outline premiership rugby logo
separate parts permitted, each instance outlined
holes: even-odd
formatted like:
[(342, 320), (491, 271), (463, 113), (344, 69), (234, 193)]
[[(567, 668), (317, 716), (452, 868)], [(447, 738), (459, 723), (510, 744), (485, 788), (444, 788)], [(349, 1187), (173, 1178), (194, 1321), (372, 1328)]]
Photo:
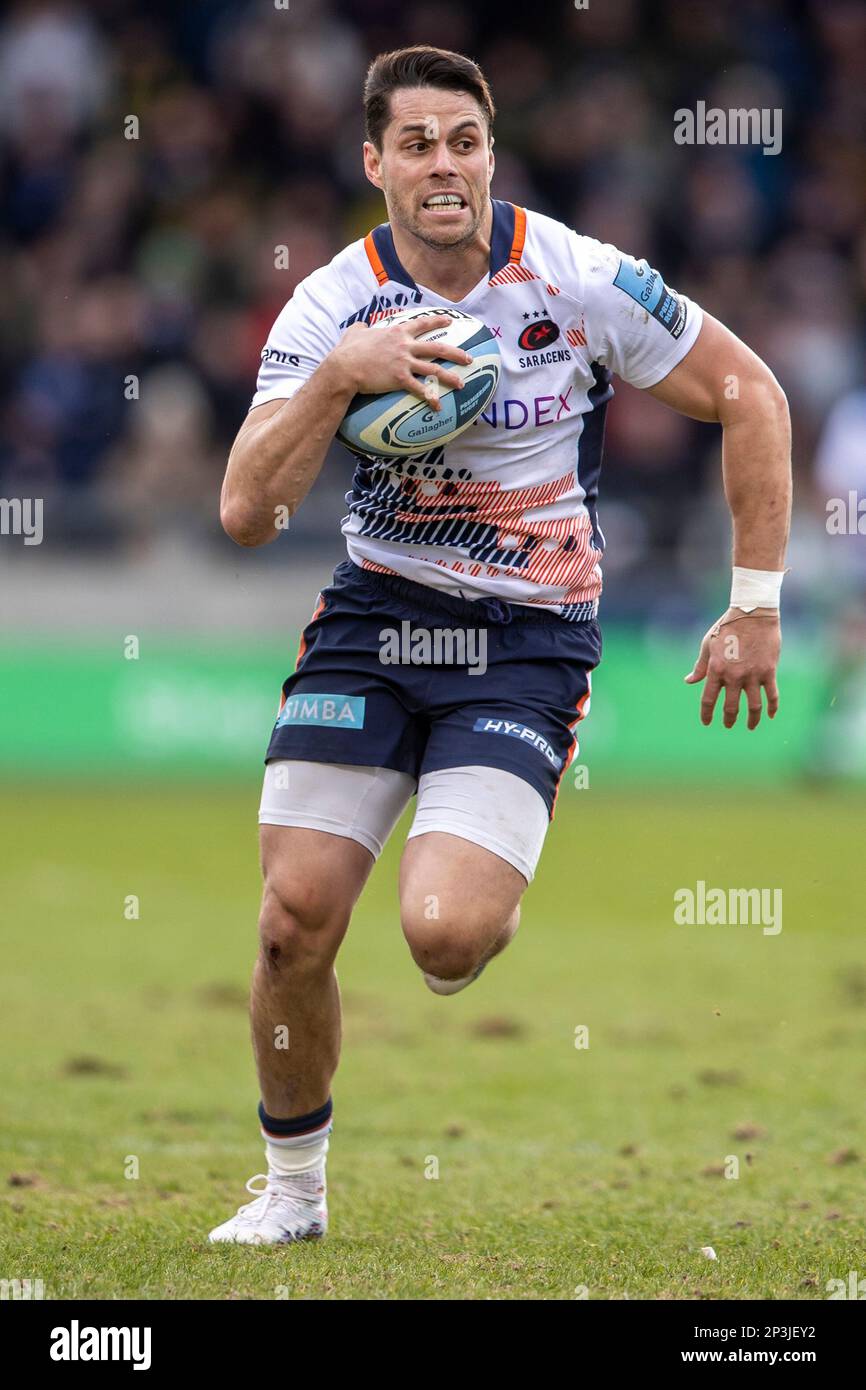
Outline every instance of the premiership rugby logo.
[(528, 324), (522, 331), (518, 339), (518, 346), (524, 351), (536, 351), (547, 347), (559, 338), (560, 332), (558, 325), (548, 318), (544, 318), (538, 321)]

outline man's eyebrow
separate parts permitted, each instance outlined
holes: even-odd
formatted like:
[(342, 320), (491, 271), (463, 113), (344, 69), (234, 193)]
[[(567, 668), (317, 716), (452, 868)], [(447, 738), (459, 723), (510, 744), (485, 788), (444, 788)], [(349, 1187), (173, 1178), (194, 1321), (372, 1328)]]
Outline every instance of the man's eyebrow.
[[(422, 122), (408, 123), (401, 127), (398, 133), (398, 138), (406, 134), (419, 131), (425, 134), (429, 127), (429, 118)], [(447, 138), (451, 138), (460, 131), (470, 127), (477, 130), (481, 124), (477, 117), (469, 117), (462, 121), (449, 132)]]

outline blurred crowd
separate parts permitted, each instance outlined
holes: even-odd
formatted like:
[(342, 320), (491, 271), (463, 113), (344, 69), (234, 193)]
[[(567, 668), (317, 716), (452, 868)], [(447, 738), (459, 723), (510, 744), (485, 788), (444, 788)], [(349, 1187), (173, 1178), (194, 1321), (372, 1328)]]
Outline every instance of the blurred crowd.
[[(262, 344), (295, 283), (385, 216), (381, 197), (362, 177), (360, 87), (374, 54), (412, 41), (465, 51), (482, 64), (497, 102), (495, 195), (535, 208), (649, 261), (672, 283), (724, 321), (770, 363), (788, 394), (794, 421), (799, 523), (823, 530), (826, 489), (864, 485), (864, 306), (866, 302), (866, 7), (858, 0), (591, 0), (583, 10), (564, 0), (519, 12), (499, 4), (440, 0), (290, 0), (148, 0), (20, 0), (0, 20), (0, 263), (5, 287), (0, 332), (0, 495), (53, 498), (54, 538), (72, 549), (133, 555), (169, 534), (181, 545), (231, 548), (217, 527), (217, 497), (226, 454), (251, 399)], [(727, 533), (719, 487), (719, 431), (684, 420), (622, 384), (609, 414), (601, 514), (610, 549), (606, 574), (614, 605), (626, 612), (699, 586), (707, 563), (727, 567)], [(673, 141), (675, 111), (703, 100), (709, 106), (782, 108), (784, 145), (776, 157), (753, 146), (682, 146)], [(338, 450), (286, 545), (314, 544), (337, 527), (352, 461)], [(277, 245), (289, 247), (289, 268), (275, 266)]]

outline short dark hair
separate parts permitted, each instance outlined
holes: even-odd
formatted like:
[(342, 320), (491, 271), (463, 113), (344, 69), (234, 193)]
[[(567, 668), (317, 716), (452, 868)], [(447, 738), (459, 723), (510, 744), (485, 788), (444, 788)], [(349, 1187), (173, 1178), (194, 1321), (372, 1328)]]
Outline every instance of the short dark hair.
[(368, 69), (363, 90), (366, 138), (381, 151), (383, 131), (391, 119), (390, 96), (392, 91), (405, 87), (432, 86), (469, 92), (482, 107), (490, 139), (495, 111), (489, 86), (479, 66), (467, 56), (439, 48), (416, 45), (378, 55)]

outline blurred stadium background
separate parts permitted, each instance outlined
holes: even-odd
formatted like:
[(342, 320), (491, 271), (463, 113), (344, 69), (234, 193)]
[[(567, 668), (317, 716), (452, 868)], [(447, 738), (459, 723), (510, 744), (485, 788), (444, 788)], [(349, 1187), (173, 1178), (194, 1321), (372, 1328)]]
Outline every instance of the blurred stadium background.
[[(733, 328), (769, 362), (787, 391), (794, 419), (796, 503), (785, 606), (782, 718), (751, 739), (698, 729), (695, 694), (680, 687), (701, 633), (727, 600), (730, 529), (720, 483), (719, 431), (683, 420), (622, 383), (609, 416), (601, 514), (608, 541), (603, 617), (607, 648), (581, 756), (593, 777), (762, 778), (866, 774), (866, 681), (863, 676), (865, 539), (827, 534), (827, 499), (866, 494), (864, 315), (866, 300), (866, 9), (855, 0), (668, 0), (546, 4), (542, 12), (437, 0), (290, 0), (196, 0), (138, 5), (129, 0), (28, 0), (8, 7), (0, 25), (0, 177), (3, 189), (0, 496), (44, 498), (43, 544), (0, 536), (1, 676), (0, 766), (12, 772), (104, 773), (118, 767), (257, 775), (279, 688), (318, 588), (342, 554), (339, 524), (352, 461), (337, 447), (291, 530), (263, 552), (240, 552), (218, 529), (217, 496), (228, 448), (248, 405), (268, 328), (297, 281), (385, 216), (381, 198), (362, 178), (360, 84), (373, 54), (405, 42), (427, 41), (468, 52), (485, 67), (498, 107), (495, 194), (548, 213), (642, 257)], [(775, 158), (754, 147), (685, 147), (673, 143), (674, 110), (706, 104), (783, 109), (783, 150)], [(289, 269), (274, 268), (277, 245), (289, 247)], [(126, 637), (139, 638), (140, 659), (126, 660)]]
[[(269, 1297), (288, 1280), (294, 1297), (573, 1297), (576, 1284), (602, 1297), (822, 1298), (828, 1278), (862, 1267), (864, 977), (861, 930), (863, 786), (866, 770), (866, 545), (862, 536), (829, 534), (827, 502), (865, 496), (866, 10), (860, 0), (589, 0), (589, 8), (393, 0), (248, 0), (31, 0), (5, 7), (0, 23), (0, 268), (0, 499), (44, 498), (43, 543), (0, 534), (0, 890), (4, 937), (0, 1275), (44, 1277), (48, 1297)], [(217, 502), (227, 451), (250, 400), (266, 332), (297, 281), (384, 217), (383, 203), (361, 174), (360, 82), (373, 54), (415, 40), (467, 51), (485, 67), (498, 107), (495, 194), (552, 214), (647, 260), (745, 338), (775, 369), (792, 405), (797, 483), (777, 721), (752, 733), (699, 727), (696, 692), (682, 684), (704, 629), (728, 603), (730, 526), (720, 484), (719, 430), (688, 422), (620, 383), (610, 412), (600, 514), (606, 534), (605, 649), (574, 778), (564, 789), (518, 941), (472, 990), (446, 1002), (427, 994), (398, 936), (395, 835), (361, 900), (340, 961), (347, 1044), (335, 1088), (339, 1130), (331, 1157), (334, 1240), (260, 1260), (202, 1249), (201, 1236), (236, 1205), (259, 1151), (245, 1011), (255, 932), (255, 820), (264, 748), (302, 624), (343, 549), (339, 528), (352, 461), (337, 447), (291, 529), (263, 551), (241, 551), (219, 531)], [(718, 880), (783, 888), (786, 929), (677, 927), (670, 914), (676, 885)], [(783, 108), (783, 151), (675, 145), (674, 111), (707, 105)], [(741, 1182), (718, 1181), (729, 1153), (745, 1156)], [(442, 1154), (444, 1182), (421, 1179), (428, 1154)], [(575, 1051), (575, 1024), (592, 1025), (592, 1051)], [(126, 1182), (129, 1155), (141, 1158), (141, 1182)], [(275, 269), (275, 247), (289, 247), (289, 269)]]

